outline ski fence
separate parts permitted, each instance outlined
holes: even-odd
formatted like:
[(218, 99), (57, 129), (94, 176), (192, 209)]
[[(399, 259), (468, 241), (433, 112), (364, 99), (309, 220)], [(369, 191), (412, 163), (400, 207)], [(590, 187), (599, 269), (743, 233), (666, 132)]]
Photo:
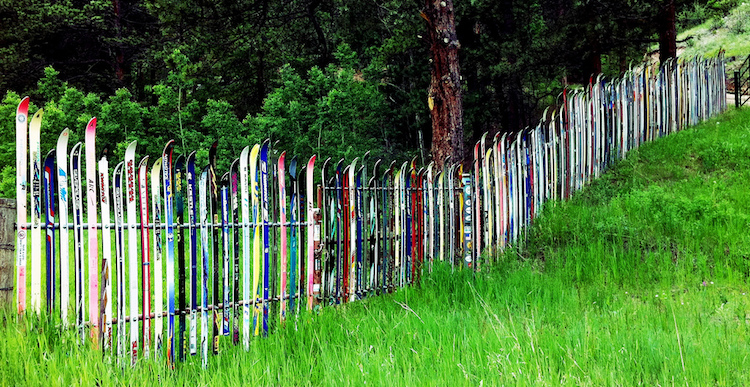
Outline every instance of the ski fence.
[(399, 164), (361, 157), (349, 162), (298, 158), (270, 148), (269, 141), (246, 147), (225, 173), (216, 170), (217, 144), (211, 148), (207, 166), (196, 166), (195, 153), (174, 155), (175, 141), (168, 142), (157, 161), (144, 154), (137, 160), (137, 143), (129, 144), (123, 160), (95, 159), (96, 118), (88, 122), (84, 144), (75, 144), (68, 153), (67, 128), (43, 161), (39, 147), (41, 113), (28, 120), (28, 96), (19, 105), (17, 115), (17, 184), (16, 305), (19, 313), (49, 314), (65, 329), (77, 329), (82, 343), (88, 341), (124, 364), (148, 356), (163, 357), (170, 366), (190, 355), (199, 355), (206, 367), (209, 355), (218, 353), (221, 339), (248, 348), (252, 337), (266, 335), (292, 315), (322, 306), (349, 302), (417, 283), (436, 261), (443, 261), (457, 269), (480, 270), (508, 246), (522, 242), (526, 230), (548, 201), (566, 200), (634, 148), (712, 117), (726, 109), (725, 67), (722, 55), (711, 59), (670, 60), (661, 67), (638, 67), (611, 81), (598, 76), (584, 88), (563, 91), (553, 114), (546, 112), (538, 125), (518, 132), (484, 136), (475, 144), (473, 162), (465, 165), (445, 159), (443, 168), (417, 165), (416, 159)]

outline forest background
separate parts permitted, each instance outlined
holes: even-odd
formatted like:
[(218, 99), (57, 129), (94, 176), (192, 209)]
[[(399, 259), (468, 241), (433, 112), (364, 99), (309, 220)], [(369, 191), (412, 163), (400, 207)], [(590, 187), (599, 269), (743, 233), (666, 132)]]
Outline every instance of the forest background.
[[(178, 140), (178, 152), (198, 151), (199, 162), (205, 162), (209, 145), (219, 139), (219, 168), (223, 171), (244, 146), (267, 138), (291, 154), (352, 159), (369, 150), (374, 158), (403, 159), (418, 156), (429, 162), (432, 131), (428, 97), (432, 57), (429, 44), (430, 6), (446, 2), (387, 0), (282, 0), (200, 1), (143, 0), (42, 1), (0, 2), (0, 90), (4, 95), (0, 110), (0, 148), (0, 197), (14, 196), (14, 111), (22, 95), (31, 95), (32, 109), (43, 107), (42, 150), (51, 149), (61, 130), (69, 126), (73, 143), (81, 138), (87, 120), (98, 116), (97, 148), (121, 158), (127, 143), (138, 139), (140, 154), (160, 155), (162, 146), (170, 137)], [(471, 145), (484, 132), (494, 133), (518, 130), (537, 122), (544, 108), (555, 105), (563, 88), (588, 83), (591, 75), (601, 72), (610, 78), (651, 58), (666, 36), (678, 46), (691, 47), (693, 38), (677, 39), (674, 31), (708, 23), (711, 31), (725, 29), (739, 35), (750, 32), (750, 6), (735, 0), (474, 0), (453, 2), (460, 67), (464, 140)]]

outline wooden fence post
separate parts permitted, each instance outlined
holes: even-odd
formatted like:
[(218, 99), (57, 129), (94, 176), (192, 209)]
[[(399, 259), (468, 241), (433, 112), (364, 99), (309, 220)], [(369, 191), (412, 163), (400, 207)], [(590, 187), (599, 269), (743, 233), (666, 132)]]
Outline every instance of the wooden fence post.
[(15, 224), (16, 202), (14, 199), (0, 199), (0, 308), (6, 307), (11, 307), (14, 299), (14, 278)]

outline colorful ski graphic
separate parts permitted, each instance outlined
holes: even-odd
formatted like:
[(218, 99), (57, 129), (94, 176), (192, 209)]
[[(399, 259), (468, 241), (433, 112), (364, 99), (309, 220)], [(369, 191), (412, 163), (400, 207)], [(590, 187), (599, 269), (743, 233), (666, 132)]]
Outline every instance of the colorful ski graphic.
[(162, 177), (162, 163), (163, 159), (160, 157), (154, 162), (150, 174), (151, 192), (152, 232), (153, 250), (154, 254), (153, 261), (154, 283), (154, 353), (156, 358), (163, 356), (163, 318), (162, 320), (164, 295), (163, 290), (163, 264), (162, 259), (163, 251), (162, 220), (162, 212), (161, 199), (162, 191), (160, 182)]
[(99, 307), (98, 303), (99, 299), (98, 277), (99, 273), (98, 266), (98, 252), (99, 250), (97, 230), (97, 205), (98, 199), (96, 185), (97, 176), (96, 167), (97, 163), (95, 142), (96, 136), (96, 118), (91, 118), (86, 127), (85, 137), (86, 179), (88, 238), (88, 272), (89, 278), (88, 285), (89, 295), (89, 321), (91, 325), (91, 337), (99, 340)]
[(99, 314), (102, 325), (101, 334), (102, 348), (105, 354), (111, 353), (113, 328), (112, 327), (112, 307), (113, 303), (112, 292), (112, 253), (110, 203), (109, 172), (108, 162), (106, 152), (104, 153), (98, 162), (99, 189), (101, 205), (102, 241), (101, 277), (100, 308)]
[[(26, 293), (27, 239), (27, 201), (28, 167), (27, 147), (29, 135), (28, 130), (28, 113), (29, 97), (24, 97), (18, 105), (16, 115), (16, 192), (17, 214), (16, 222), (18, 226), (18, 230), (16, 240), (16, 284), (17, 288), (16, 299), (17, 310), (19, 314), (23, 314), (26, 309)], [(67, 321), (64, 313), (63, 324)]]
[(131, 365), (135, 365), (138, 354), (139, 337), (138, 326), (138, 294), (138, 242), (136, 200), (136, 177), (135, 154), (137, 141), (132, 141), (126, 149), (125, 156), (126, 203), (128, 240), (128, 260), (129, 264), (128, 269), (129, 276), (130, 336), (130, 345), (129, 349), (131, 357)]
[(56, 273), (55, 260), (56, 256), (55, 225), (55, 203), (54, 199), (55, 189), (55, 150), (51, 149), (47, 155), (44, 162), (43, 183), (43, 193), (45, 205), (45, 213), (46, 235), (45, 241), (46, 249), (46, 300), (47, 306), (46, 310), (49, 315), (53, 315), (55, 300), (56, 278)]
[(148, 184), (147, 180), (148, 156), (144, 156), (141, 160), (138, 167), (139, 200), (141, 245), (141, 264), (142, 268), (141, 272), (142, 292), (141, 300), (142, 304), (142, 326), (143, 348), (144, 358), (149, 358), (151, 342), (151, 273), (150, 266), (151, 262), (150, 253), (148, 225)]
[(175, 361), (175, 287), (174, 272), (175, 246), (174, 225), (173, 166), (173, 151), (175, 144), (174, 140), (169, 140), (165, 146), (162, 155), (162, 166), (164, 205), (164, 213), (166, 240), (166, 274), (167, 296), (167, 354), (166, 359), (169, 367), (174, 367)]
[(42, 164), (40, 146), (41, 119), (44, 112), (40, 109), (34, 115), (29, 126), (29, 141), (30, 161), (31, 183), (31, 235), (30, 239), (31, 243), (31, 308), (36, 314), (41, 314), (41, 278), (42, 274), (41, 253), (41, 249), (43, 245), (41, 236), (42, 192)]
[(58, 207), (60, 228), (60, 241), (66, 241), (60, 244), (60, 312), (63, 328), (67, 328), (69, 323), (68, 313), (69, 307), (70, 286), (69, 275), (69, 247), (67, 241), (69, 240), (68, 219), (69, 196), (68, 185), (68, 160), (67, 145), (69, 137), (69, 131), (66, 127), (58, 138), (56, 147), (57, 167), (57, 179), (58, 199), (59, 203)]

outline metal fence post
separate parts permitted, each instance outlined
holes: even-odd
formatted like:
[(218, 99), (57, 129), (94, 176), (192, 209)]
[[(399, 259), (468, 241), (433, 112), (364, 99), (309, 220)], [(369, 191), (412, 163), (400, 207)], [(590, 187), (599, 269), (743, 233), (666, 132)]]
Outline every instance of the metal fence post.
[(735, 103), (735, 107), (738, 108), (741, 106), (741, 94), (740, 90), (741, 88), (740, 79), (740, 72), (735, 70), (734, 75)]

